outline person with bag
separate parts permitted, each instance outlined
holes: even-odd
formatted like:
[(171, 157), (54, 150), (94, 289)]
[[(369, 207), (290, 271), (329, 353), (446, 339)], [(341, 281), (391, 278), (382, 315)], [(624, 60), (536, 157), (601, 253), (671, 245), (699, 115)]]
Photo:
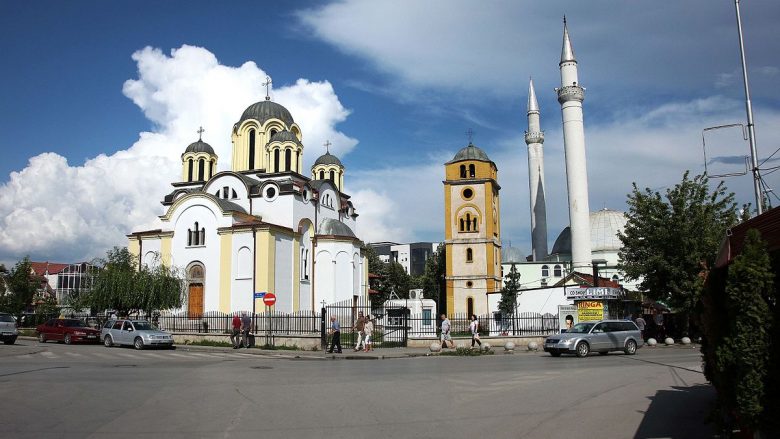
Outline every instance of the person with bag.
[(475, 314), (471, 314), (470, 330), (472, 337), (471, 343), (471, 347), (474, 348), (475, 341), (479, 346), (481, 350), (481, 343), (479, 335), (479, 323)]

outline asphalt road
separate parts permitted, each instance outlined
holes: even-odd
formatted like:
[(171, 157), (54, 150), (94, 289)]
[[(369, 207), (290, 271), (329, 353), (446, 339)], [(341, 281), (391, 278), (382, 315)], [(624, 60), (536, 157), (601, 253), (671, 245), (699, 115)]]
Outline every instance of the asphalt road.
[(14, 346), (0, 346), (0, 437), (5, 438), (345, 438), (661, 438), (711, 438), (710, 427), (702, 423), (715, 393), (702, 376), (698, 350), (687, 348), (641, 348), (635, 357), (616, 353), (605, 356), (553, 358), (542, 353), (469, 357), (431, 357), (379, 360), (269, 359), (238, 351), (136, 351), (126, 348), (106, 348), (100, 345), (70, 346), (19, 340)]

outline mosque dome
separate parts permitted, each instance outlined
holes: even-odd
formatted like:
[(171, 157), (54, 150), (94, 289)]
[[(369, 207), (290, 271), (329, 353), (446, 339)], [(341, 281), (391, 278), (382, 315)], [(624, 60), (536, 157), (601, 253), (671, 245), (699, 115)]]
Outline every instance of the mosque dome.
[(271, 142), (280, 141), (280, 142), (289, 141), (293, 142), (300, 145), (300, 142), (296, 136), (291, 131), (283, 130), (276, 133), (272, 136), (270, 140)]
[(326, 218), (321, 223), (317, 232), (320, 235), (327, 235), (347, 237), (355, 238), (356, 236), (352, 230), (347, 225), (342, 222), (335, 219)]
[(322, 165), (335, 165), (343, 167), (342, 162), (335, 156), (326, 151), (326, 153), (317, 158), (313, 165), (313, 166)]
[[(623, 212), (607, 209), (606, 208), (595, 212), (591, 212), (589, 216), (591, 235), (591, 252), (618, 252), (622, 247), (622, 243), (618, 237), (618, 233), (624, 231), (627, 220)], [(570, 227), (566, 227), (558, 236), (553, 246), (551, 254), (571, 254), (571, 234)]]
[(508, 247), (502, 247), (501, 252), (501, 263), (522, 263), (527, 261), (527, 258), (519, 248), (510, 246)]
[(244, 121), (250, 119), (256, 120), (262, 125), (266, 120), (274, 118), (280, 120), (289, 127), (294, 123), (294, 121), (289, 111), (283, 106), (270, 100), (265, 100), (254, 103), (245, 109), (237, 125), (239, 125)]
[(214, 149), (210, 145), (200, 140), (192, 143), (186, 148), (185, 153), (198, 153), (203, 152), (214, 155), (215, 153)]
[(469, 142), (469, 145), (465, 147), (458, 151), (454, 157), (449, 163), (453, 163), (461, 161), (470, 160), (484, 161), (489, 162), (491, 161), (488, 156), (483, 150)]

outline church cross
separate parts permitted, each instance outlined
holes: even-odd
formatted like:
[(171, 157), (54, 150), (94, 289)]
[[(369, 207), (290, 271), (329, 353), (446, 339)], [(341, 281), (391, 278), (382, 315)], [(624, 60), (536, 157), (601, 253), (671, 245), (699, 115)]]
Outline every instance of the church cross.
[(203, 140), (202, 139), (202, 133), (205, 132), (205, 131), (201, 125), (197, 131), (197, 132), (199, 135), (199, 141)]
[(469, 140), (469, 145), (471, 145), (473, 141), (474, 134), (475, 134), (473, 130), (470, 128), (466, 131), (465, 135), (466, 134)]
[(326, 152), (329, 153), (329, 146), (333, 145), (332, 144), (328, 139), (324, 144), (325, 147), (326, 145)]
[(272, 81), (270, 77), (268, 76), (266, 76), (265, 80), (266, 81), (261, 84), (266, 87), (266, 100), (270, 100), (270, 87), (272, 83)]

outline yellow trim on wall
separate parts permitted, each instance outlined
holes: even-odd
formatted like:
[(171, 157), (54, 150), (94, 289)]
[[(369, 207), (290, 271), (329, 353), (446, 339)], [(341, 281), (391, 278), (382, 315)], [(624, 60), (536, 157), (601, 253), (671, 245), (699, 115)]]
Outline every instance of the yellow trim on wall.
[(219, 298), (219, 307), (221, 312), (228, 313), (231, 309), (231, 299), (232, 247), (233, 235), (230, 231), (225, 233), (220, 233), (220, 275)]

